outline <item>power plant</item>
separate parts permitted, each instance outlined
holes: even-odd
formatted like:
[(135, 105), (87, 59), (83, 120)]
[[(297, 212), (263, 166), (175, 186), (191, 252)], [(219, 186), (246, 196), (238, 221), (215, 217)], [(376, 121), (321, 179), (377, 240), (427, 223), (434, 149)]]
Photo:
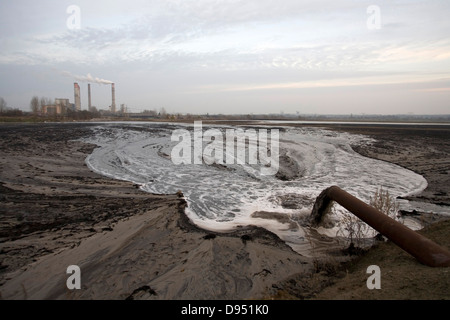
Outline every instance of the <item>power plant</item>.
[[(75, 111), (81, 111), (81, 102), (80, 87), (76, 81), (74, 84)], [(112, 100), (110, 108), (111, 113), (116, 113), (116, 109), (115, 90), (115, 84), (111, 82), (111, 90)], [(93, 107), (92, 104), (91, 85), (92, 84), (88, 83), (88, 111), (92, 111)]]

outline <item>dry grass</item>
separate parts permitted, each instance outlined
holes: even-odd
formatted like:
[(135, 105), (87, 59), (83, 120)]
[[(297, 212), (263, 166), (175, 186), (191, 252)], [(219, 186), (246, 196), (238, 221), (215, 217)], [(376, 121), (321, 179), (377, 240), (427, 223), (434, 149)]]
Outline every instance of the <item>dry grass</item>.
[(377, 189), (373, 197), (370, 198), (369, 204), (383, 213), (396, 220), (399, 209), (399, 205), (395, 202), (395, 198), (390, 195), (388, 190), (384, 190), (381, 186), (379, 189)]
[[(367, 238), (375, 236), (377, 233), (373, 228), (351, 213), (347, 211), (345, 211), (342, 218), (339, 223), (339, 229), (336, 235), (349, 239), (349, 247), (359, 247), (361, 248), (367, 246)], [(397, 219), (397, 214), (399, 209), (398, 205), (395, 201), (395, 198), (390, 195), (389, 191), (380, 187), (375, 191), (374, 196), (370, 198), (369, 204), (380, 211), (393, 219)], [(332, 209), (334, 211), (334, 205)]]

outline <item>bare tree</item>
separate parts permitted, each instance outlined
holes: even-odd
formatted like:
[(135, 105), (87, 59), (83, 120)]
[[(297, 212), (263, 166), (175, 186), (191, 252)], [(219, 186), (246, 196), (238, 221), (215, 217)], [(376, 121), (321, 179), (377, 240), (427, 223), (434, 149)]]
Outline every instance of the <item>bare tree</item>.
[(48, 105), (52, 105), (54, 104), (54, 100), (50, 98), (45, 97), (41, 97), (40, 102), (40, 104), (41, 110), (43, 106)]
[(46, 105), (48, 105), (48, 101), (46, 100), (49, 100), (44, 97), (41, 97), (40, 100), (40, 109), (42, 112), (42, 108)]
[(7, 104), (5, 100), (1, 97), (0, 98), (0, 113), (2, 113), (7, 110)]
[(30, 108), (33, 113), (36, 114), (39, 112), (40, 108), (39, 98), (37, 96), (33, 96), (30, 102)]

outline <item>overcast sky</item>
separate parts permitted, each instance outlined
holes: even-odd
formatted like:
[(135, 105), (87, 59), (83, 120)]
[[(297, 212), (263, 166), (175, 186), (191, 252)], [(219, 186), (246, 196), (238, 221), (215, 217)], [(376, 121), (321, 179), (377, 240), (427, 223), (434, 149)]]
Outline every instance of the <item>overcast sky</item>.
[(132, 111), (165, 108), (168, 112), (193, 113), (238, 113), (365, 114), (450, 114), (450, 1), (401, 1), (269, 0), (176, 0), (164, 1), (156, 0), (96, 1), (89, 0), (49, 1), (0, 0), (0, 94), (10, 106), (28, 110), (32, 95), (74, 100), (73, 83), (77, 80), (81, 87), (82, 108), (87, 110), (87, 83), (82, 80), (92, 79), (92, 104), (106, 110), (111, 103), (111, 86), (97, 82), (115, 82), (117, 104), (125, 103)]

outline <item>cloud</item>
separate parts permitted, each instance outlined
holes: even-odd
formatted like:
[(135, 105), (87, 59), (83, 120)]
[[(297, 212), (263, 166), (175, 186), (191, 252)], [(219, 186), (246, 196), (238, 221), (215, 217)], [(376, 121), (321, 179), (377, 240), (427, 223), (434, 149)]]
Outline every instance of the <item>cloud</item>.
[[(277, 82), (254, 84), (240, 84), (238, 85), (230, 83), (226, 84), (210, 85), (199, 86), (189, 93), (214, 92), (234, 92), (257, 91), (280, 90), (305, 89), (335, 88), (340, 87), (355, 87), (385, 85), (408, 84), (426, 84), (441, 81), (450, 81), (450, 75), (442, 73), (440, 74), (423, 74), (412, 78), (410, 74), (406, 74), (388, 75), (390, 74), (380, 75), (374, 74), (369, 76), (365, 75), (357, 76), (353, 75), (349, 75), (345, 77), (324, 79), (319, 79), (312, 81), (307, 80), (294, 82)], [(448, 91), (450, 88), (432, 88), (419, 90), (425, 92)]]
[[(150, 103), (146, 94), (155, 87), (162, 105), (166, 99), (184, 105), (184, 101), (172, 92), (221, 92), (255, 97), (265, 91), (271, 94), (278, 92), (293, 94), (296, 89), (309, 88), (351, 87), (376, 85), (383, 82), (408, 84), (414, 79), (423, 79), (423, 74), (431, 75), (429, 79), (440, 77), (446, 79), (450, 68), (450, 41), (448, 37), (450, 22), (446, 17), (450, 5), (448, 1), (425, 2), (383, 1), (378, 4), (381, 9), (382, 29), (374, 31), (367, 29), (366, 22), (368, 16), (366, 10), (373, 1), (289, 0), (170, 0), (96, 1), (78, 0), (77, 4), (81, 10), (81, 30), (68, 30), (66, 24), (66, 3), (55, 4), (49, 0), (37, 3), (22, 1), (0, 3), (0, 40), (0, 68), (25, 70), (27, 66), (53, 70), (57, 74), (66, 69), (83, 75), (65, 72), (66, 77), (79, 81), (109, 81), (91, 75), (103, 75), (119, 84), (125, 99), (141, 99), (143, 104)], [(447, 84), (428, 84), (426, 88), (445, 88)], [(17, 76), (12, 70), (3, 79)], [(125, 95), (127, 86), (130, 91)]]
[[(430, 43), (425, 44), (428, 48), (421, 46), (422, 39), (407, 40), (407, 45), (400, 44), (389, 36), (389, 28), (376, 34), (371, 34), (365, 29), (366, 5), (350, 1), (337, 2), (329, 1), (298, 1), (244, 0), (217, 1), (209, 0), (187, 1), (182, 0), (140, 2), (140, 11), (127, 12), (124, 19), (119, 10), (125, 11), (124, 3), (107, 8), (111, 15), (108, 19), (121, 21), (117, 23), (97, 23), (95, 19), (83, 18), (82, 29), (31, 35), (16, 41), (16, 46), (11, 47), (0, 54), (0, 62), (48, 64), (67, 62), (89, 65), (104, 64), (116, 65), (122, 63), (141, 61), (150, 64), (171, 66), (172, 62), (181, 61), (184, 57), (187, 66), (197, 67), (202, 59), (201, 66), (214, 65), (230, 69), (238, 67), (253, 66), (276, 68), (316, 69), (358, 66), (409, 59), (427, 59), (437, 53), (441, 59), (448, 59), (448, 45), (437, 52)], [(407, 18), (401, 15), (400, 22), (395, 22), (384, 5), (382, 7), (387, 26), (397, 25), (398, 29), (407, 30)], [(86, 17), (92, 5), (87, 3), (80, 4), (82, 17)], [(99, 19), (106, 19), (105, 13), (98, 12)], [(103, 6), (95, 3), (95, 8)]]
[(450, 93), (450, 87), (441, 87), (439, 88), (435, 88), (419, 89), (415, 91), (424, 92), (435, 92)]

